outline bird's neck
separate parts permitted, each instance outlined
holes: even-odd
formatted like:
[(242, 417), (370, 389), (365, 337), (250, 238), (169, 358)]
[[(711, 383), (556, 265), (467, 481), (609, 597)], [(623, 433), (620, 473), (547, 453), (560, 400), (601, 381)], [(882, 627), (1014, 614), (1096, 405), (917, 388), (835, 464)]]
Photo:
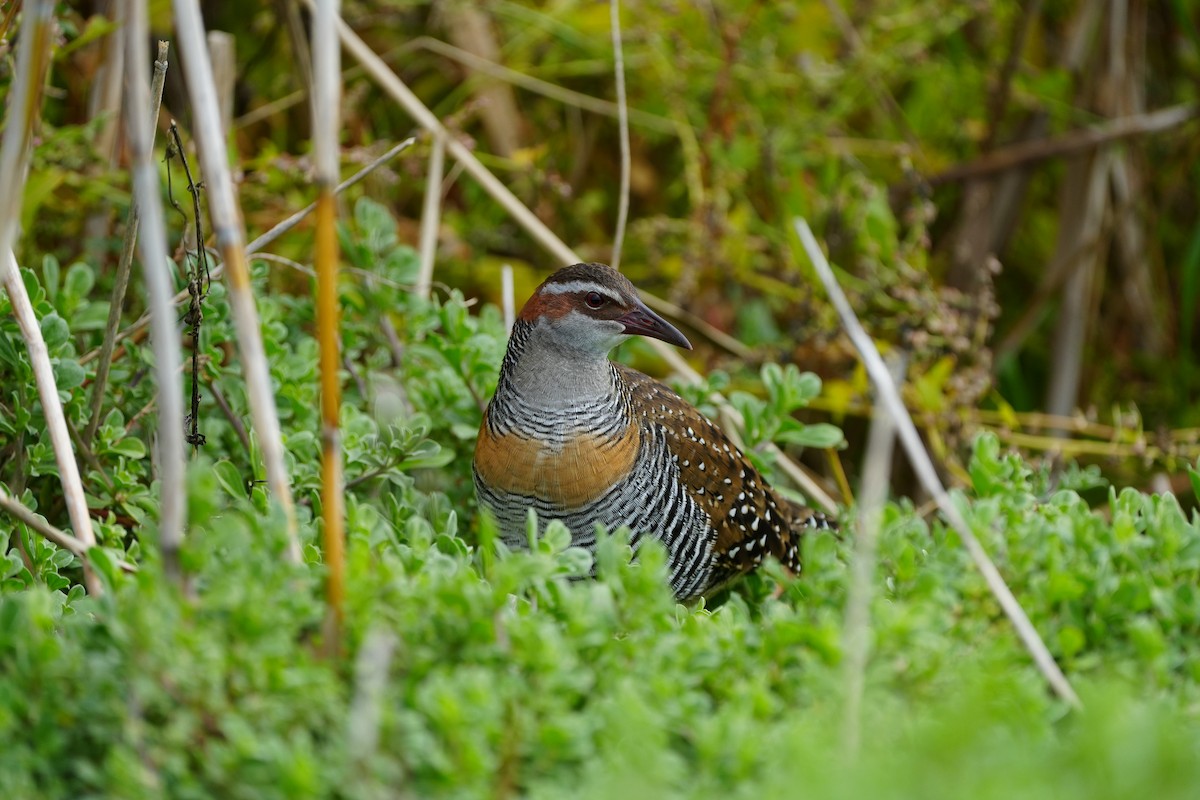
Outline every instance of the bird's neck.
[(627, 417), (628, 413), (618, 390), (616, 369), (605, 354), (597, 355), (562, 346), (547, 333), (524, 321), (518, 321), (514, 328), (500, 373), (500, 379), (489, 416), (492, 423), (503, 423), (506, 416), (517, 427), (527, 427), (519, 422), (523, 419), (544, 419), (550, 417), (561, 419), (585, 418), (599, 415)]

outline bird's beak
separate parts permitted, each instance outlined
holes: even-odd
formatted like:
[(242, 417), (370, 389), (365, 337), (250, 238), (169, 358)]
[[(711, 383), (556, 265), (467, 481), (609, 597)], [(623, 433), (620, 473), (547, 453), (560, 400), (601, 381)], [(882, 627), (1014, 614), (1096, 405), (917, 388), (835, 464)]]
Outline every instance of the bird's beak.
[(648, 308), (639, 300), (636, 307), (616, 320), (624, 325), (625, 333), (640, 335), (656, 339), (689, 350), (693, 349), (691, 344), (683, 334), (668, 322)]

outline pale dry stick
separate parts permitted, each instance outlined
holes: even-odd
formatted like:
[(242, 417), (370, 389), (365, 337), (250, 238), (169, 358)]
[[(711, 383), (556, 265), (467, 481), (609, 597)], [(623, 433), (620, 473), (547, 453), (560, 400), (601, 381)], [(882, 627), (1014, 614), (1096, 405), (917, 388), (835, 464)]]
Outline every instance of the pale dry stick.
[(399, 642), (391, 631), (376, 624), (368, 629), (355, 661), (353, 697), (347, 720), (348, 726), (347, 736), (350, 746), (347, 751), (354, 754), (355, 761), (363, 765), (369, 764), (378, 746), (382, 710), (385, 706), (384, 691), (386, 687), (392, 656)]
[(610, 20), (618, 111), (618, 120), (620, 151), (620, 179), (618, 203), (618, 214), (612, 251), (611, 266), (619, 271), (629, 207), (631, 160), (622, 37), (620, 25), (620, 0), (610, 0)]
[(805, 219), (795, 218), (794, 227), (830, 298), (876, 389), (877, 400), (893, 418), (901, 441), (914, 471), (924, 487), (937, 502), (938, 507), (959, 536), (1040, 671), (1056, 694), (1071, 706), (1079, 710), (1082, 706), (1078, 697), (1019, 603), (943, 486), (931, 459), (879, 352), (859, 321), (836, 279)]
[[(869, 431), (860, 491), (854, 555), (849, 582), (843, 639), (845, 658), (845, 717), (843, 733), (843, 744), (847, 754), (853, 758), (859, 752), (861, 737), (861, 713), (869, 651), (870, 613), (872, 583), (876, 568), (877, 539), (888, 488), (895, 437), (894, 421), (886, 409), (877, 403)], [(890, 371), (895, 381), (902, 381), (903, 365), (898, 361)]]
[[(362, 64), (367, 73), (423, 127), (436, 136), (445, 136), (449, 153), (516, 221), (540, 245), (562, 264), (578, 263), (583, 260), (543, 223), (461, 143), (449, 135), (438, 119), (395, 74), (343, 21), (339, 20), (338, 28), (344, 48)], [(837, 506), (821, 487), (773, 443), (766, 447), (775, 457), (781, 469), (824, 511), (833, 512)], [(649, 344), (674, 371), (690, 383), (698, 383), (702, 379), (673, 348), (656, 340), (650, 340)], [(692, 315), (673, 315), (683, 319), (713, 341), (736, 352), (735, 348), (748, 352), (743, 344)], [(714, 395), (714, 401), (740, 426), (745, 425), (741, 415), (719, 395)], [(652, 295), (643, 295), (643, 299), (650, 307), (668, 313), (676, 307)]]
[(438, 243), (442, 187), (444, 172), (445, 150), (445, 138), (433, 136), (429, 160), (420, 229), (419, 249), (420, 263), (416, 294), (424, 299), (429, 299)]
[[(179, 552), (182, 546), (186, 514), (184, 420), (182, 389), (178, 376), (182, 361), (175, 307), (172, 302), (173, 268), (168, 252), (158, 172), (152, 158), (153, 140), (159, 108), (143, 76), (149, 32), (147, 4), (141, 0), (127, 0), (126, 57), (126, 135), (131, 155), (136, 206), (143, 216), (143, 229), (138, 241), (151, 316), (151, 340), (154, 352), (158, 407), (158, 443), (160, 460), (159, 517), (159, 544), (162, 554), (164, 572), (175, 580), (181, 580)], [(159, 41), (155, 80), (161, 98), (161, 75), (165, 74), (167, 42)]]
[(222, 132), (227, 142), (232, 126), (237, 74), (236, 51), (236, 40), (233, 35), (225, 31), (212, 30), (207, 32), (206, 39), (210, 61), (213, 67), (214, 81), (218, 102)]
[(514, 278), (512, 266), (506, 263), (501, 266), (501, 295), (503, 316), (506, 332), (511, 335), (515, 320)]
[[(16, 78), (11, 85), (0, 153), (0, 232), (0, 279), (9, 294), (12, 311), (26, 344), (56, 461), (70, 519), (78, 539), (89, 547), (96, 544), (85, 495), (45, 341), (22, 279), (13, 250), (19, 234), (20, 205), (29, 167), (32, 134), (41, 105), (41, 93), (49, 64), (55, 30), (53, 15), (54, 3), (49, 0), (28, 0), (24, 6), (20, 40), (18, 44)], [(104, 588), (86, 558), (83, 567), (83, 582), (89, 594), (100, 595)]]
[(203, 21), (197, 0), (173, 0), (176, 33), (192, 108), (202, 169), (207, 190), (212, 228), (226, 268), (230, 308), (235, 324), (252, 418), (262, 454), (268, 484), (285, 517), (287, 541), (285, 556), (292, 563), (301, 563), (301, 555), (294, 504), (285, 462), (281, 431), (255, 303), (251, 288), (245, 244), (245, 232), (238, 208), (223, 136), (212, 70), (204, 37)]
[[(130, 275), (139, 224), (139, 203), (136, 193), (130, 204), (123, 244), (110, 301), (109, 312), (95, 377), (92, 383), (92, 392), (89, 422), (83, 434), (83, 441), (90, 445), (98, 427), (103, 406), (103, 397), (106, 386)], [(149, 118), (151, 126), (151, 147), (153, 147), (168, 63), (167, 58), (169, 43), (165, 41), (158, 41), (158, 57), (154, 63), (154, 74), (151, 95), (152, 111)]]
[[(402, 106), (407, 113), (434, 136), (445, 138), (448, 152), (481, 186), (487, 193), (507, 211), (522, 228), (561, 265), (577, 264), (583, 260), (530, 211), (465, 145), (449, 135), (440, 121), (400, 79), (343, 20), (339, 20), (338, 27), (343, 46), (363, 67), (367, 74)], [(743, 358), (751, 353), (745, 345), (697, 316), (686, 312), (654, 295), (644, 294), (642, 299), (653, 309), (682, 320), (714, 343)], [(311, 7), (313, 0), (303, 0)]]
[(338, 16), (338, 0), (317, 0), (312, 28), (313, 93), (311, 106), (313, 117), (313, 143), (317, 197), (315, 248), (317, 323), (321, 394), (321, 407), (323, 554), (327, 570), (326, 593), (329, 606), (329, 653), (336, 653), (340, 647), (344, 615), (345, 589), (345, 500), (339, 419), (341, 398), (339, 341), (337, 208), (335, 192), (339, 175), (339, 145), (341, 88), (340, 77), (340, 52), (335, 26)]
[[(0, 508), (16, 520), (55, 545), (70, 552), (86, 562), (90, 547), (74, 536), (51, 525), (43, 518), (33, 512), (8, 494), (3, 484), (0, 484)], [(126, 573), (134, 573), (138, 571), (137, 566), (121, 559), (116, 559), (115, 564)]]

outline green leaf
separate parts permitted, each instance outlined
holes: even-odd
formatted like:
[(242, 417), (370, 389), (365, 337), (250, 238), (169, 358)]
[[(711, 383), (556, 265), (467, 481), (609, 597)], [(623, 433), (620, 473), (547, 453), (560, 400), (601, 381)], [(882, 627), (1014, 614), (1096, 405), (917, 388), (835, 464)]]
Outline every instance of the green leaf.
[(240, 470), (231, 462), (227, 460), (222, 460), (213, 465), (213, 472), (221, 486), (230, 497), (237, 499), (246, 499), (247, 495), (244, 478)]
[(60, 275), (60, 266), (58, 261), (53, 255), (47, 254), (43, 258), (42, 262), (43, 284), (49, 297), (56, 299), (59, 293)]
[(67, 391), (81, 386), (86, 378), (86, 370), (74, 359), (64, 358), (53, 361), (53, 368), (56, 384), (59, 391)]
[(53, 351), (67, 342), (70, 336), (69, 326), (66, 321), (55, 312), (51, 312), (42, 318), (39, 323), (43, 337), (49, 350)]
[(828, 448), (837, 447), (844, 443), (843, 431), (836, 426), (825, 422), (802, 426), (798, 429), (780, 431), (774, 438), (778, 441), (807, 447), (822, 448)]
[(145, 444), (139, 439), (132, 437), (125, 437), (111, 444), (108, 449), (112, 453), (134, 459), (141, 459), (145, 457), (147, 452)]
[(94, 272), (90, 266), (81, 262), (76, 262), (69, 267), (65, 280), (63, 294), (69, 300), (76, 303), (88, 296), (94, 286), (95, 280)]

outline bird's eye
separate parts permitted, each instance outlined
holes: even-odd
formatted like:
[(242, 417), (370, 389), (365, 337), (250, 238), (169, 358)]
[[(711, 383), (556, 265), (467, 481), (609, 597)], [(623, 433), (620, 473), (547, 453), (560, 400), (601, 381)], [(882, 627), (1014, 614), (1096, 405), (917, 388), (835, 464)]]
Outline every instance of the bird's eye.
[(606, 300), (602, 295), (593, 291), (587, 293), (584, 299), (587, 306), (593, 309), (599, 309), (605, 304)]

